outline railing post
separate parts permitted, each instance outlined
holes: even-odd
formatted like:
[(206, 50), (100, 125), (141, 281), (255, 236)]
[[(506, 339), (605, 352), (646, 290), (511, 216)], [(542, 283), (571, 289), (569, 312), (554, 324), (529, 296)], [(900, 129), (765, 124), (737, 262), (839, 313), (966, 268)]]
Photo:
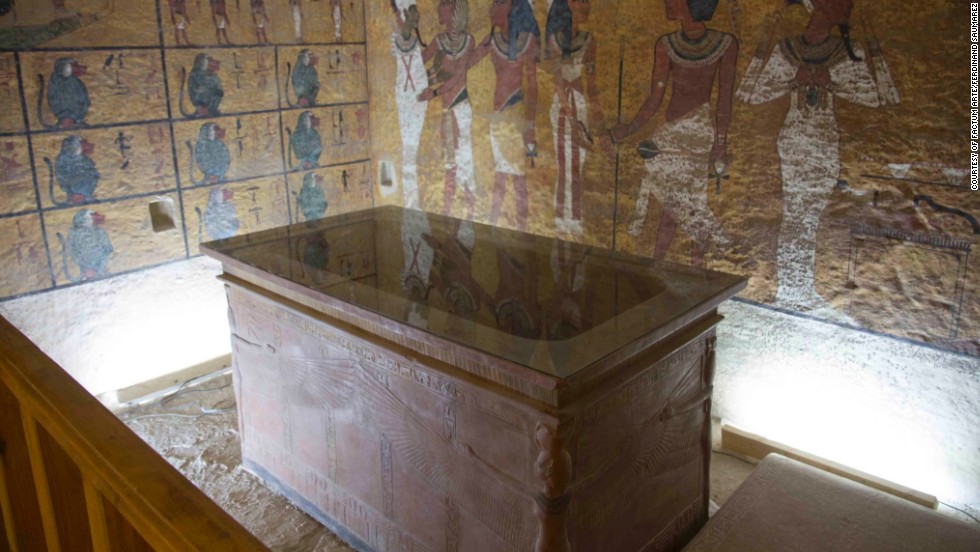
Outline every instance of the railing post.
[(19, 552), (13, 516), (12, 505), (9, 493), (6, 476), (7, 469), (5, 459), (6, 443), (0, 438), (0, 510), (3, 516), (3, 523), (7, 540), (7, 547), (12, 552)]
[(105, 511), (101, 493), (95, 487), (89, 478), (83, 475), (83, 482), (86, 506), (93, 546), (93, 550), (98, 551), (111, 549), (106, 521)]
[(37, 428), (37, 421), (22, 403), (21, 408), (21, 417), (24, 429), (24, 434), (36, 488), (38, 501), (45, 538), (49, 552), (57, 552), (61, 550), (57, 527), (57, 523), (41, 446)]

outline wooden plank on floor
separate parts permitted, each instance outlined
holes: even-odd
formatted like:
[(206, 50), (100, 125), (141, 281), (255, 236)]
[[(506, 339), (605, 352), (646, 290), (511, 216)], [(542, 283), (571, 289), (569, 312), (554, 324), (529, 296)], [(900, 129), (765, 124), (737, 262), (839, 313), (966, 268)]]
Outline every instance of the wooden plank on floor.
[(721, 446), (724, 450), (759, 461), (771, 453), (777, 453), (834, 474), (934, 510), (938, 508), (938, 501), (936, 497), (829, 460), (822, 458), (792, 447), (740, 429), (730, 425), (723, 425)]
[[(160, 392), (180, 385), (187, 381), (221, 370), (231, 365), (231, 352), (189, 367), (114, 392), (115, 402), (122, 404), (153, 395)], [(100, 399), (104, 403), (108, 402), (100, 394)]]

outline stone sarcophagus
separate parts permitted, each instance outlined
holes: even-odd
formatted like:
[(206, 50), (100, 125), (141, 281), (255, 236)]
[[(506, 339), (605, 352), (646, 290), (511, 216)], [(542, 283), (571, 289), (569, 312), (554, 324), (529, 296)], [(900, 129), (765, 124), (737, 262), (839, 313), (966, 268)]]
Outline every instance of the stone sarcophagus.
[(381, 551), (584, 551), (675, 550), (683, 546), (707, 519), (711, 386), (717, 305), (745, 287), (741, 277), (637, 258), (590, 247), (398, 208), (379, 208), (205, 244), (201, 249), (223, 262), (232, 332), (235, 383), (244, 465), (358, 549)]

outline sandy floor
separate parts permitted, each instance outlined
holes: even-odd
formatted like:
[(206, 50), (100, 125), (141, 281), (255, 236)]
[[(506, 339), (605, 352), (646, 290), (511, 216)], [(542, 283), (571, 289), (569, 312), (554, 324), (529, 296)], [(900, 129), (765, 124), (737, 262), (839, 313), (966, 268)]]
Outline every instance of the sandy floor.
[(177, 393), (117, 412), (122, 420), (200, 489), (273, 550), (280, 551), (349, 551), (353, 550), (312, 518), (294, 506), (285, 498), (264, 486), (261, 481), (241, 467), (235, 402), (230, 373), (226, 371), (220, 376), (184, 387)]
[[(280, 551), (348, 551), (353, 550), (320, 524), (291, 504), (288, 500), (265, 487), (260, 480), (241, 468), (235, 402), (230, 373), (226, 371), (193, 381), (175, 393), (166, 394), (142, 404), (127, 407), (117, 412), (121, 419), (200, 489), (273, 550)], [(711, 499), (721, 505), (753, 469), (752, 465), (731, 457), (715, 453), (712, 458)]]

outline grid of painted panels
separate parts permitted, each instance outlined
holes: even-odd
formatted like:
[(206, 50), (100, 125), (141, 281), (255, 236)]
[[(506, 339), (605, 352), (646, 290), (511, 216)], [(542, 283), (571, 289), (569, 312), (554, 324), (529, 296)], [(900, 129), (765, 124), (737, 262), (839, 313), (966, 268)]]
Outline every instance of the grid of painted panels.
[[(226, 2), (225, 40), (211, 14), (213, 2), (181, 1), (187, 16), (181, 34), (169, 0), (134, 0), (127, 9), (111, 6), (97, 17), (82, 18), (75, 30), (42, 43), (0, 50), (0, 300), (146, 268), (199, 254), (198, 244), (231, 232), (239, 234), (305, 220), (312, 210), (303, 208), (303, 183), (320, 188), (328, 215), (373, 206), (363, 0), (300, 0), (296, 2), (265, 2), (267, 19), (253, 18), (251, 1)], [(86, 68), (80, 78), (90, 102), (83, 124), (62, 128), (47, 99), (56, 65), (68, 59)], [(58, 155), (80, 143), (99, 176), (91, 198), (71, 197), (60, 184), (66, 171)], [(203, 53), (220, 81), (221, 95), (217, 110), (204, 113), (190, 99), (188, 78)], [(315, 57), (319, 91), (312, 105), (301, 101), (289, 79), (307, 54)], [(217, 179), (208, 156), (195, 155), (199, 139), (215, 130), (228, 152), (227, 167)], [(302, 147), (291, 144), (304, 121), (316, 121), (322, 152), (313, 164), (300, 158)], [(96, 248), (77, 229), (88, 210), (101, 234)], [(91, 259), (78, 259), (79, 242), (103, 251), (94, 270)]]

